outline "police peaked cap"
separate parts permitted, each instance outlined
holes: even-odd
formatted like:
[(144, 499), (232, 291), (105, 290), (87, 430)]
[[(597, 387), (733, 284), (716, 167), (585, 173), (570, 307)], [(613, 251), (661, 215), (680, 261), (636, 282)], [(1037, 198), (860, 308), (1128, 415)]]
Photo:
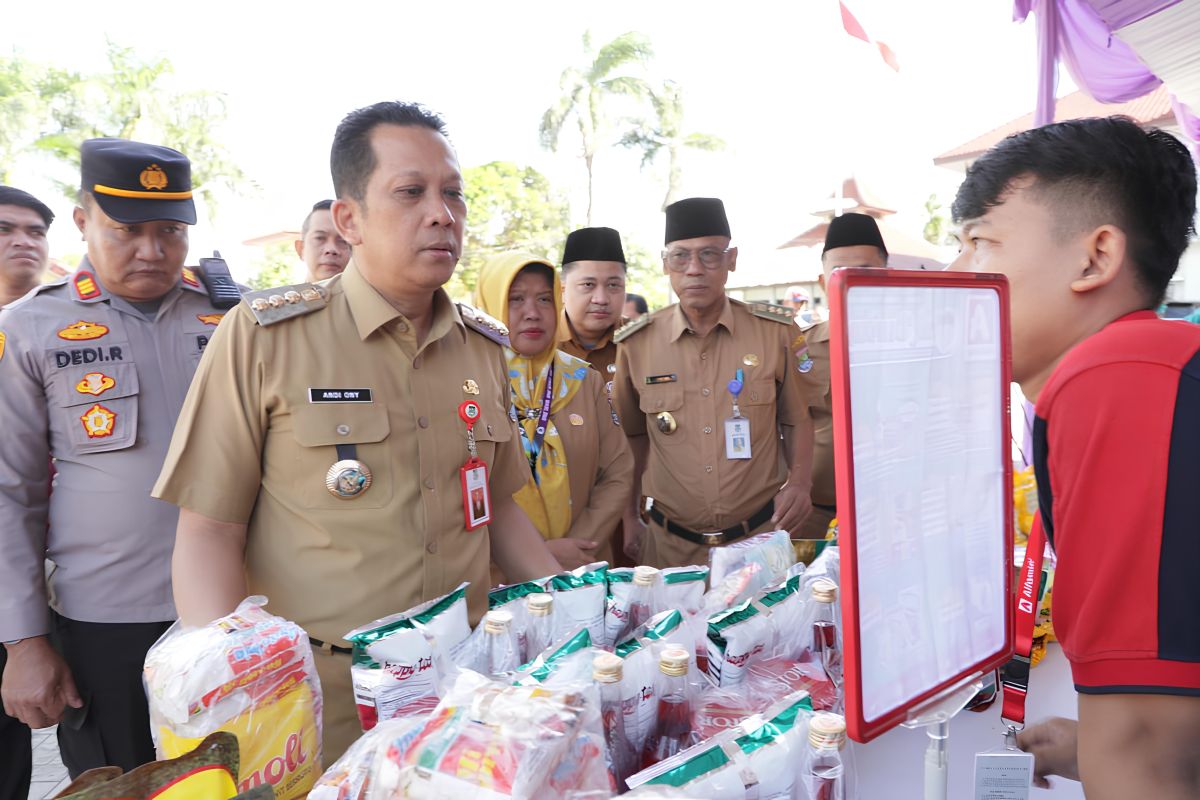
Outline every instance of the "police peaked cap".
[(619, 232), (611, 227), (587, 227), (570, 232), (566, 240), (562, 256), (562, 265), (580, 261), (601, 261), (626, 263)]
[(155, 221), (174, 221), (192, 225), (196, 223), (196, 213), (193, 201), (190, 162), (181, 152), (167, 147), (115, 138), (98, 138), (84, 141), (81, 147), (81, 190), (92, 194), (102, 210), (115, 221), (127, 224)]
[(722, 200), (715, 198), (688, 198), (676, 202), (666, 207), (665, 211), (666, 219), (664, 244), (690, 239), (711, 236), (731, 237), (730, 228)]
[(829, 224), (822, 253), (837, 248), (855, 246), (876, 246), (887, 256), (887, 251), (876, 220), (871, 216), (859, 213), (848, 212), (833, 218)]

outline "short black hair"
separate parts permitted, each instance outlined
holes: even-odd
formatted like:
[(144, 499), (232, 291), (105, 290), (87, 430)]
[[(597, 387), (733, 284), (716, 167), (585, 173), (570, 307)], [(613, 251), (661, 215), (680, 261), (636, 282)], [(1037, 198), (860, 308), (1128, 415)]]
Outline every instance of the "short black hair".
[(1065, 121), (1011, 135), (979, 158), (968, 170), (951, 209), (955, 223), (977, 218), (1004, 202), (1015, 180), (1032, 178), (1031, 191), (1052, 209), (1057, 225), (1066, 235), (1104, 224), (1114, 224), (1129, 236), (1129, 255), (1150, 305), (1159, 304), (1194, 231), (1197, 181), (1195, 165), (1187, 148), (1175, 137), (1159, 129), (1144, 130), (1126, 116)]
[(626, 293), (626, 302), (633, 302), (636, 310), (641, 314), (645, 314), (649, 313), (648, 303), (642, 295), (634, 293)]
[(321, 210), (328, 210), (332, 207), (333, 200), (329, 199), (326, 199), (315, 202), (303, 221), (301, 230), (302, 236), (306, 236), (310, 226), (311, 218), (314, 212)]
[(7, 185), (0, 185), (0, 205), (8, 205), (26, 208), (35, 212), (41, 217), (46, 227), (49, 228), (55, 218), (54, 214), (46, 204), (27, 192)]
[(335, 133), (330, 160), (333, 183), (337, 198), (350, 197), (362, 203), (369, 178), (376, 166), (376, 160), (370, 139), (371, 132), (379, 125), (387, 124), (411, 127), (423, 127), (448, 137), (444, 122), (438, 115), (419, 104), (399, 101), (385, 101), (351, 111), (339, 125)]

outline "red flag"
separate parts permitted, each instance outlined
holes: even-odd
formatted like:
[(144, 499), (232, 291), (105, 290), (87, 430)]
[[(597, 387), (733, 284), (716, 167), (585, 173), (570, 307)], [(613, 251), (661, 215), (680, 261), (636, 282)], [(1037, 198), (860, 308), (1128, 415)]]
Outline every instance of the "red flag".
[(842, 21), (846, 33), (865, 42), (871, 43), (870, 38), (863, 27), (849, 10), (843, 2), (839, 2)]
[(899, 63), (895, 54), (890, 47), (881, 41), (877, 41), (876, 44), (885, 63), (892, 68), (896, 73), (900, 71)]
[(882, 41), (875, 41), (868, 35), (864, 28), (843, 2), (839, 0), (839, 4), (843, 27), (846, 33), (855, 38), (876, 46), (884, 62), (895, 71), (899, 73), (899, 62), (893, 50)]

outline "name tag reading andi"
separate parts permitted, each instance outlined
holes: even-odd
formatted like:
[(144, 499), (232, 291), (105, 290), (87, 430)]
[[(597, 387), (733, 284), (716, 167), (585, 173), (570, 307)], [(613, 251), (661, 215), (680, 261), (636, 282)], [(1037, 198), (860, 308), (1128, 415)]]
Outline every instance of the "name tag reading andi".
[(309, 403), (373, 403), (371, 388), (309, 388)]

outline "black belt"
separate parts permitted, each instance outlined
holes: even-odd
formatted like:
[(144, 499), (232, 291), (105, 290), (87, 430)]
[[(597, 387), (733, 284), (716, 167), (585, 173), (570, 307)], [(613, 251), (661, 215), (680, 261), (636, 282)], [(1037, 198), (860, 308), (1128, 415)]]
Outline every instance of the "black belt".
[(348, 654), (353, 654), (353, 649), (334, 645), (310, 636), (309, 640), (312, 646), (316, 649), (323, 650), (329, 653)]
[(713, 546), (722, 545), (746, 535), (770, 519), (774, 512), (774, 503), (772, 498), (765, 506), (747, 520), (717, 532), (698, 533), (670, 521), (655, 507), (651, 507), (648, 514), (652, 520), (669, 532), (696, 544)]
[(836, 513), (836, 505), (826, 505), (813, 502), (812, 505), (814, 508), (829, 512)]

